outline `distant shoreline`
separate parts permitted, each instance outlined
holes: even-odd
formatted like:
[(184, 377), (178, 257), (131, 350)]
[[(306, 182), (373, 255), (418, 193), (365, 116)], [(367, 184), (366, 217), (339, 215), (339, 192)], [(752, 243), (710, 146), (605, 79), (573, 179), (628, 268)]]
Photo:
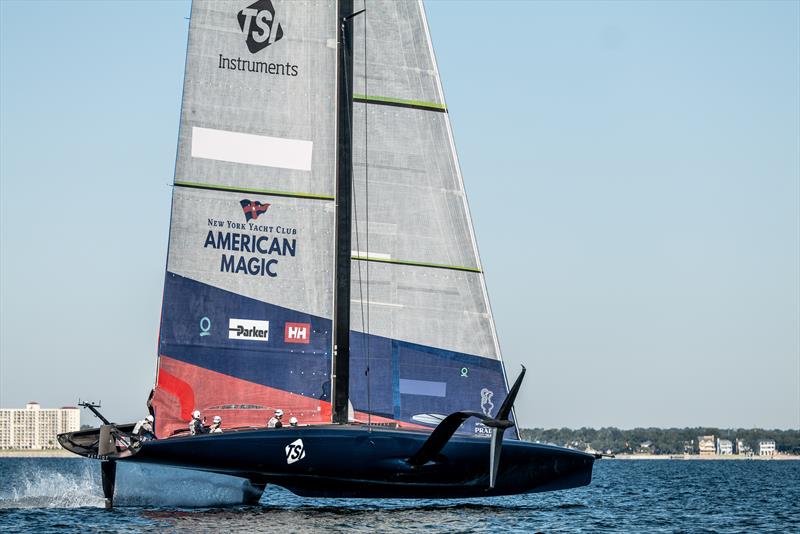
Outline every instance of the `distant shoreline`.
[(772, 456), (719, 455), (698, 455), (696, 454), (678, 455), (631, 454), (618, 454), (612, 459), (621, 460), (716, 460), (730, 461), (732, 460), (747, 461), (771, 461), (776, 460), (780, 461), (791, 460), (800, 460), (800, 455), (777, 454)]

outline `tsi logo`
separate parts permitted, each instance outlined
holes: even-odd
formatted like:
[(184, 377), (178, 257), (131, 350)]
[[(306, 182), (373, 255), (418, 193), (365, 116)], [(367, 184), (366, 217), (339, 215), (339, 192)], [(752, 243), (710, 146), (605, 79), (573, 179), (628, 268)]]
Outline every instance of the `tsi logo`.
[(297, 462), (305, 457), (304, 445), (302, 439), (298, 439), (285, 447), (285, 452), (286, 456), (287, 464), (291, 464)]
[(249, 51), (254, 54), (277, 41), (283, 37), (283, 30), (274, 8), (270, 0), (259, 0), (240, 11), (237, 16), (240, 29), (244, 33)]
[(310, 344), (310, 323), (293, 323), (287, 322), (285, 324), (284, 341), (287, 343), (295, 343)]
[(230, 318), (229, 321), (229, 339), (236, 339), (252, 341), (268, 341), (269, 331), (269, 321), (237, 319)]

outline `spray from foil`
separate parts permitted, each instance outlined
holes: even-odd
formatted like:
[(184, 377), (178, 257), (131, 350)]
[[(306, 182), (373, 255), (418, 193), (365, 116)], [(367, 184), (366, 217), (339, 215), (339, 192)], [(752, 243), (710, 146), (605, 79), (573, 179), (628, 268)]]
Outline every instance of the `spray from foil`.
[[(120, 462), (117, 467), (116, 488), (114, 506), (202, 507), (241, 504), (255, 491), (247, 480), (234, 477), (159, 466), (128, 464)], [(0, 484), (0, 508), (56, 508), (103, 507), (104, 503), (99, 472), (99, 462), (88, 460), (62, 460), (55, 462), (25, 462), (17, 466), (10, 478), (11, 482)]]

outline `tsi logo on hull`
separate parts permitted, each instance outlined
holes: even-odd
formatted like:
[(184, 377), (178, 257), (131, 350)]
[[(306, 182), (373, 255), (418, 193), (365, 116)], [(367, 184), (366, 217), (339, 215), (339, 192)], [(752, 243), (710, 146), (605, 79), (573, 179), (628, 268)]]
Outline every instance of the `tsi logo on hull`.
[(304, 445), (302, 439), (298, 439), (286, 446), (285, 449), (287, 464), (291, 464), (305, 458)]
[(285, 325), (284, 339), (285, 343), (293, 343), (310, 344), (310, 323), (293, 323), (287, 322)]
[(239, 12), (237, 16), (239, 26), (246, 38), (246, 44), (250, 52), (254, 54), (279, 40), (283, 37), (283, 30), (277, 16), (274, 8), (270, 0), (259, 0)]
[(269, 321), (237, 319), (230, 318), (229, 321), (229, 339), (236, 339), (252, 341), (268, 341), (269, 335)]

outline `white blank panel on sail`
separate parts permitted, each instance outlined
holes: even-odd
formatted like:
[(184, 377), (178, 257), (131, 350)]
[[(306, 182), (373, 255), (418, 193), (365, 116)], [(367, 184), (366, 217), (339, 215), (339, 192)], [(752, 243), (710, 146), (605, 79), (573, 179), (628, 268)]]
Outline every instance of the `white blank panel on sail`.
[(313, 145), (311, 141), (288, 139), (226, 131), (207, 128), (193, 127), (191, 153), (193, 158), (202, 158), (251, 165), (310, 171), (311, 165)]

